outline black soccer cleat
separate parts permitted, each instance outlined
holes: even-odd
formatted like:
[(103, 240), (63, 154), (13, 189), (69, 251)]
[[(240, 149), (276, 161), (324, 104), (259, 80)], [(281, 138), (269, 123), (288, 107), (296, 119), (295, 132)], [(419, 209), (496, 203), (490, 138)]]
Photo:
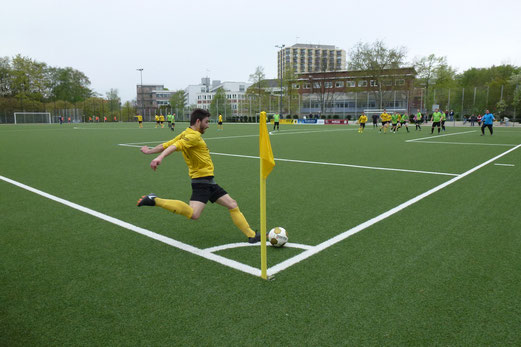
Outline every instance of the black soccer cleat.
[(157, 197), (155, 194), (151, 193), (152, 194), (145, 195), (140, 198), (137, 203), (138, 208), (139, 207), (144, 206), (155, 206), (155, 198)]
[(254, 237), (250, 237), (248, 238), (248, 242), (254, 244), (252, 243), (256, 243), (260, 241), (261, 237), (259, 232), (256, 232), (255, 236)]

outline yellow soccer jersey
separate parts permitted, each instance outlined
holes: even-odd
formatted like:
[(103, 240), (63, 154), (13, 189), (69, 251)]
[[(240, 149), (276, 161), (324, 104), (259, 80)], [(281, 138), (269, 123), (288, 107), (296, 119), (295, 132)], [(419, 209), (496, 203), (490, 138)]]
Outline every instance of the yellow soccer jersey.
[(358, 119), (359, 123), (362, 123), (360, 124), (365, 123), (367, 122), (367, 117), (366, 115), (362, 115), (359, 117), (359, 121)]
[(390, 121), (391, 119), (391, 115), (387, 113), (385, 113), (385, 112), (381, 114), (380, 117), (382, 121)]
[(222, 115), (219, 115), (218, 120), (218, 122), (222, 122)]
[(155, 121), (158, 122), (159, 121), (159, 117), (157, 114), (155, 117)]
[(159, 118), (160, 121), (164, 122), (165, 119), (163, 115), (162, 114)]
[(214, 176), (214, 166), (210, 156), (209, 150), (205, 142), (201, 136), (201, 133), (188, 127), (187, 129), (170, 141), (163, 143), (163, 148), (165, 149), (172, 145), (176, 145), (176, 151), (182, 151), (184, 158), (189, 170), (189, 176), (192, 178), (196, 178), (210, 176)]
[(137, 117), (138, 121), (141, 122), (142, 122), (143, 119), (141, 115), (138, 115), (134, 117)]

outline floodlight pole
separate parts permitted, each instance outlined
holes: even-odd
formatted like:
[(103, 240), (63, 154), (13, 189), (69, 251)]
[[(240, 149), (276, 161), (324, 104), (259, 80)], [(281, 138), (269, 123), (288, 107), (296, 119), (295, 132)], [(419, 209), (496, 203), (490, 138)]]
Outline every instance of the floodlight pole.
[(282, 115), (282, 100), (283, 80), (283, 50), (285, 46), (283, 43), (281, 46), (277, 45), (274, 47), (280, 48), (280, 92), (279, 105), (279, 116)]
[(140, 92), (141, 96), (140, 101), (141, 101), (142, 117), (144, 117), (144, 108), (143, 93), (142, 89), (143, 87), (142, 78), (142, 74), (143, 68), (142, 68), (135, 69), (140, 72)]

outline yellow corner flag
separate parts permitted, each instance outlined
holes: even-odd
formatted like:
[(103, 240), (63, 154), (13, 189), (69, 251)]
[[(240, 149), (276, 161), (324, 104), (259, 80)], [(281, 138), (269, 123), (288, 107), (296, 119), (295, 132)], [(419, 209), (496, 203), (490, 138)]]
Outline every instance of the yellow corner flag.
[(263, 279), (267, 279), (267, 261), (266, 238), (266, 180), (275, 165), (273, 154), (270, 141), (266, 123), (266, 112), (260, 112), (259, 129), (259, 146), (260, 168), (260, 212), (261, 256), (261, 276)]
[(260, 125), (259, 123), (260, 132), (259, 143), (261, 163), (262, 168), (261, 172), (262, 178), (266, 179), (272, 170), (275, 165), (272, 149), (268, 132), (266, 122), (266, 112), (260, 112)]

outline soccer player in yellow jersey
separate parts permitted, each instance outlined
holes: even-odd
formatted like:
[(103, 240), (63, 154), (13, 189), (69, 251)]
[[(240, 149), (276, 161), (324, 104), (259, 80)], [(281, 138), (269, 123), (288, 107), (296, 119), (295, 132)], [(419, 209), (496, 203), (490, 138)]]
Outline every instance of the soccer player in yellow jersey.
[(363, 111), (358, 120), (359, 126), (358, 133), (363, 133), (364, 129), (365, 129), (365, 125), (367, 121), (367, 117)]
[(139, 115), (134, 116), (138, 119), (139, 127), (139, 128), (143, 128), (143, 117), (140, 115)]
[(161, 114), (159, 117), (159, 121), (160, 121), (161, 128), (164, 128), (164, 122), (165, 118), (164, 115)]
[(382, 114), (380, 116), (382, 124), (382, 125), (379, 130), (380, 133), (382, 129), (384, 129), (384, 133), (386, 133), (388, 126), (389, 123), (391, 119), (391, 115), (386, 112), (386, 109), (384, 109)]
[(218, 130), (223, 130), (223, 121), (222, 114), (219, 113), (218, 120)]
[(232, 221), (248, 238), (248, 242), (253, 243), (260, 241), (260, 234), (253, 231), (244, 216), (239, 209), (237, 202), (221, 187), (214, 181), (214, 168), (207, 145), (201, 136), (209, 126), (210, 113), (206, 110), (196, 108), (192, 113), (190, 119), (190, 127), (173, 139), (150, 149), (144, 145), (140, 151), (145, 154), (161, 153), (149, 163), (154, 172), (161, 163), (163, 159), (175, 151), (181, 151), (189, 170), (189, 175), (191, 179), (192, 193), (189, 204), (179, 200), (171, 200), (160, 198), (153, 194), (142, 196), (138, 201), (137, 206), (158, 206), (174, 213), (182, 215), (190, 219), (196, 220), (200, 217), (208, 201), (224, 206), (229, 210)]

